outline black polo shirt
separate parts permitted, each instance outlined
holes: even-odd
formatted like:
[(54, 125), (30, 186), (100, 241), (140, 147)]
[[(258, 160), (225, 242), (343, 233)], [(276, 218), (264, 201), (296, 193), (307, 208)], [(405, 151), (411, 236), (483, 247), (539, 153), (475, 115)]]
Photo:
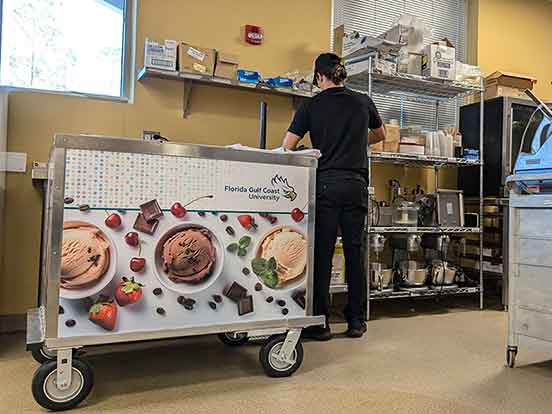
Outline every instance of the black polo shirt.
[(309, 131), (313, 147), (321, 151), (322, 156), (319, 160), (319, 172), (327, 170), (349, 170), (365, 175), (368, 167), (368, 159), (367, 154), (369, 129), (375, 129), (382, 126), (382, 121), (372, 99), (366, 95), (352, 91), (344, 87), (328, 88), (306, 102), (298, 109), (288, 130), (292, 133), (302, 137)]

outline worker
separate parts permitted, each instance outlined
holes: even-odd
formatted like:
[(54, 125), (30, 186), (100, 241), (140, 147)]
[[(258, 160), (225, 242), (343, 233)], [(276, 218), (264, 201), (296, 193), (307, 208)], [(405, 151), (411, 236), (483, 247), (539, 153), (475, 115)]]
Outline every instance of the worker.
[(344, 85), (347, 74), (341, 59), (333, 53), (325, 53), (316, 58), (313, 83), (323, 91), (304, 102), (297, 111), (284, 139), (283, 146), (286, 150), (295, 150), (300, 140), (309, 132), (312, 145), (321, 152), (317, 171), (316, 194), (316, 216), (314, 274), (314, 314), (326, 316), (325, 327), (310, 327), (303, 332), (305, 337), (318, 340), (330, 340), (332, 335), (329, 323), (329, 292), (333, 256), (339, 227), (342, 233), (348, 289), (348, 304), (344, 311), (348, 324), (347, 337), (361, 338), (365, 332), (366, 276), (363, 256), (361, 252), (363, 231), (368, 205), (368, 145), (376, 143), (385, 139), (385, 129), (374, 103), (369, 96), (348, 89)]

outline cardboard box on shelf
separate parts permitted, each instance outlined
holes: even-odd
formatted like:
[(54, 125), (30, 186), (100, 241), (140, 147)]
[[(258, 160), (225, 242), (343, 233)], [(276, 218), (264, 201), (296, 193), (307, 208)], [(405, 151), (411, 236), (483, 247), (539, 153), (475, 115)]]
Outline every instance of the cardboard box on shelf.
[(370, 70), (370, 57), (372, 57), (372, 68), (373, 72), (388, 75), (394, 75), (397, 71), (397, 56), (392, 54), (383, 55), (376, 52), (371, 53), (371, 54), (349, 60), (345, 64), (345, 66), (348, 76), (355, 75)]
[(495, 84), (502, 86), (507, 86), (512, 88), (523, 89), (533, 89), (533, 85), (537, 83), (537, 79), (529, 75), (513, 73), (511, 72), (497, 71), (492, 74), (486, 77), (485, 81), (485, 85), (488, 86)]
[(215, 67), (216, 57), (216, 51), (212, 49), (195, 46), (182, 42), (179, 46), (179, 72), (200, 74), (213, 76)]
[(399, 152), (400, 136), (400, 127), (401, 126), (397, 125), (385, 124), (386, 133), (386, 137), (383, 143), (383, 148), (384, 152), (390, 152), (397, 153)]
[[(384, 150), (384, 141), (380, 141), (376, 143), (371, 145), (370, 146), (371, 151), (379, 152), (383, 152)], [(372, 131), (370, 131), (369, 135), (369, 139), (373, 139), (371, 138), (375, 136), (374, 135)]]
[(495, 84), (485, 88), (485, 99), (491, 99), (497, 97), (505, 97), (524, 98), (528, 98), (524, 91), (524, 89), (512, 88), (513, 87), (501, 86)]
[(425, 76), (440, 79), (451, 80), (455, 80), (456, 76), (456, 52), (454, 47), (450, 41), (446, 38), (442, 40), (426, 46), (425, 53), (422, 59), (422, 75)]
[(238, 55), (221, 52), (219, 51), (217, 54), (215, 70), (215, 76), (225, 78), (232, 79), (236, 79), (237, 72), (239, 65), (239, 57)]
[(426, 137), (422, 135), (417, 135), (415, 136), (407, 136), (401, 137), (400, 143), (403, 144), (409, 144), (420, 145), (425, 146), (426, 141)]
[(341, 57), (343, 53), (343, 42), (345, 35), (345, 29), (344, 25), (341, 25), (334, 28), (333, 47), (333, 53)]
[(526, 97), (524, 91), (529, 88), (531, 91), (538, 80), (532, 76), (501, 71), (497, 71), (485, 78), (485, 98), (487, 99), (499, 96), (518, 97)]
[(177, 63), (177, 53), (178, 43), (174, 40), (166, 40), (162, 43), (157, 42), (146, 37), (145, 42), (144, 65), (147, 68), (158, 69), (172, 71), (176, 71)]
[(414, 144), (406, 143), (401, 142), (399, 152), (403, 154), (407, 154), (424, 155), (425, 153), (425, 146), (423, 145)]

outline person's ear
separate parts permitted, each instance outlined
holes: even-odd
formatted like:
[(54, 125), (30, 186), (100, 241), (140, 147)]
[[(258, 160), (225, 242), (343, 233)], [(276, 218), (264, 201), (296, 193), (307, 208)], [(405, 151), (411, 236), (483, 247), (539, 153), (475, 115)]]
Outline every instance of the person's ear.
[(323, 75), (319, 73), (317, 73), (317, 82), (320, 86), (323, 83), (324, 79)]

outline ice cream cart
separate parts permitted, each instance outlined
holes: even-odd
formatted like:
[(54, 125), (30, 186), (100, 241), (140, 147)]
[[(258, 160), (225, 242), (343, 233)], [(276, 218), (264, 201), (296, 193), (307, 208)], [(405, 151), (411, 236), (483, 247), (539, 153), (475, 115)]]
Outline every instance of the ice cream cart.
[(289, 376), (300, 367), (303, 356), (300, 335), (302, 328), (324, 324), (324, 318), (312, 314), (313, 255), (316, 158), (302, 155), (255, 152), (216, 147), (162, 143), (108, 137), (57, 135), (50, 155), (47, 187), (39, 307), (28, 311), (27, 346), (40, 365), (33, 377), (32, 390), (36, 401), (47, 409), (62, 410), (74, 407), (85, 399), (93, 386), (92, 369), (79, 352), (81, 347), (212, 334), (217, 334), (226, 345), (239, 345), (254, 337), (267, 337), (260, 350), (260, 361), (266, 374), (273, 377)]

